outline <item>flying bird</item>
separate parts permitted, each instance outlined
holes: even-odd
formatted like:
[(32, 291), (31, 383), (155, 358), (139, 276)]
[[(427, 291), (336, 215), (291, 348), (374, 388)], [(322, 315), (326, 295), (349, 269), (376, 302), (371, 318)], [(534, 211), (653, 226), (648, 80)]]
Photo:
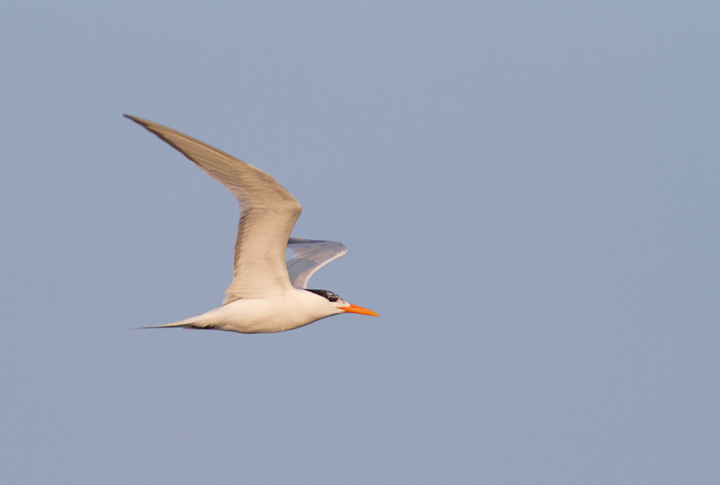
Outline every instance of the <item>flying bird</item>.
[[(179, 151), (192, 162), (228, 189), (236, 198), (240, 207), (240, 218), (235, 247), (233, 281), (227, 289), (221, 306), (203, 314), (172, 323), (145, 328), (172, 328), (213, 329), (246, 333), (280, 332), (300, 327), (326, 317), (344, 313), (378, 316), (375, 312), (349, 303), (335, 293), (325, 290), (307, 289), (308, 280), (321, 267), (346, 253), (347, 249), (340, 242), (291, 238), (290, 234), (301, 212), (301, 207), (297, 200), (268, 174), (215, 148), (170, 128), (136, 117), (124, 115), (153, 133)], [(292, 250), (293, 257), (285, 262), (286, 249)]]

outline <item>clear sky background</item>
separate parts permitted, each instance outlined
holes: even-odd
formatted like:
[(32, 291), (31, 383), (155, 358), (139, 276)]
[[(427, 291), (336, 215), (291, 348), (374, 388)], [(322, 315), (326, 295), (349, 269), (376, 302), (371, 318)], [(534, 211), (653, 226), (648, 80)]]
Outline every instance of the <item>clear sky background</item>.
[[(0, 9), (0, 482), (11, 484), (385, 483), (604, 484), (720, 483), (720, 4), (716, 2), (57, 2), (3, 1)], [(175, 321), (217, 307), (230, 280), (237, 211), (232, 195), (171, 148), (121, 114), (141, 116), (197, 137), (270, 173), (304, 205), (293, 236), (343, 241), (350, 253), (315, 274), (310, 287), (329, 289), (382, 317), (337, 316), (285, 334), (249, 335), (207, 331), (129, 329)]]

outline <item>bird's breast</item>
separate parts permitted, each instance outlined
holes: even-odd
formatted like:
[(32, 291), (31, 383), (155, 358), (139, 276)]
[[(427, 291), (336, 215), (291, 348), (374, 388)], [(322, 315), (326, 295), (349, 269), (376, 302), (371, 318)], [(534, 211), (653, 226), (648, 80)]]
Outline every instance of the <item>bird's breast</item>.
[(327, 309), (323, 308), (315, 301), (303, 295), (304, 291), (293, 290), (264, 298), (246, 299), (236, 300), (212, 311), (212, 318), (215, 326), (224, 330), (246, 333), (257, 333), (280, 332), (300, 327), (322, 318), (329, 316)]

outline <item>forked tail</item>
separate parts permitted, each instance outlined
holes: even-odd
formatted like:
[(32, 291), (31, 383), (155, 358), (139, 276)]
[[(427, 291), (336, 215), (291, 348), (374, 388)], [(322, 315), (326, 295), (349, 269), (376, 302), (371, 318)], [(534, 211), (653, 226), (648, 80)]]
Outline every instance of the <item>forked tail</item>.
[(174, 328), (197, 329), (212, 329), (217, 328), (212, 323), (208, 321), (204, 321), (193, 318), (183, 320), (167, 324), (152, 326), (142, 327), (138, 327), (134, 329), (143, 329), (166, 328)]

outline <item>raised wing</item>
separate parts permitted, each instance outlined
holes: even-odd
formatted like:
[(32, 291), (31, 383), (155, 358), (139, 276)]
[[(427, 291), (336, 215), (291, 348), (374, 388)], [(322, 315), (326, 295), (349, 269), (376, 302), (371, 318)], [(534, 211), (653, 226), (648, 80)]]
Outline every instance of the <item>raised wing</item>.
[(342, 243), (333, 241), (314, 240), (290, 238), (287, 244), (287, 249), (293, 250), (293, 257), (286, 262), (288, 274), (293, 287), (303, 289), (307, 287), (308, 279), (319, 269), (326, 264), (342, 256), (347, 253), (347, 249)]
[(292, 289), (285, 264), (285, 252), (290, 233), (301, 212), (301, 207), (295, 198), (266, 173), (202, 142), (164, 126), (138, 118), (124, 115), (147, 129), (178, 150), (200, 168), (227, 188), (237, 198), (241, 211), (234, 260), (234, 279), (226, 291), (225, 304), (240, 298), (259, 298), (268, 294)]

